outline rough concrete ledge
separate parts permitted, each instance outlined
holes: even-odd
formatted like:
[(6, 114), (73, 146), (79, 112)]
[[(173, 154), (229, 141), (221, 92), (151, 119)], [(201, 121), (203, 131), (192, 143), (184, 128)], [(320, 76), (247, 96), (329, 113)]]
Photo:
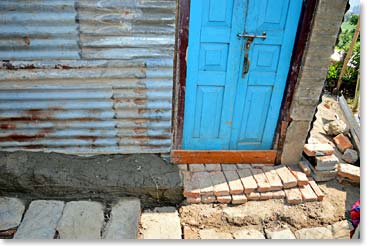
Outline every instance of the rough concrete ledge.
[(53, 199), (57, 198), (68, 199), (87, 199), (92, 198), (111, 199), (115, 196), (131, 196), (138, 197), (145, 202), (142, 206), (150, 206), (156, 204), (177, 204), (183, 200), (183, 192), (182, 183), (177, 166), (167, 163), (157, 156), (152, 154), (120, 155), (103, 155), (84, 157), (55, 153), (29, 152), (19, 151), (17, 152), (0, 152), (0, 194), (7, 194), (22, 193), (22, 195), (40, 199)]

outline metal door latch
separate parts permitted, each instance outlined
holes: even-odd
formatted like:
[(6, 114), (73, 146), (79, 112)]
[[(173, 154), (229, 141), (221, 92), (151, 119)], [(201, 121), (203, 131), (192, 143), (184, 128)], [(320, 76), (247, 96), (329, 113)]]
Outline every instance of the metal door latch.
[(240, 33), (237, 34), (237, 36), (240, 40), (242, 38), (245, 39), (249, 39), (260, 38), (264, 40), (267, 37), (266, 32), (263, 32), (262, 35), (249, 34), (245, 33), (244, 34)]

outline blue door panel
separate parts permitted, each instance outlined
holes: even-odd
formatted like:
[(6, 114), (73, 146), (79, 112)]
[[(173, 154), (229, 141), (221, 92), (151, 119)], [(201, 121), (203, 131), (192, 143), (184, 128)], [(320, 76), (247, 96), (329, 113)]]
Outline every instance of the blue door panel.
[[(206, 0), (196, 1), (192, 0), (190, 10), (190, 22), (184, 121), (183, 149), (217, 150), (224, 149), (271, 149), (275, 129), (289, 69), (295, 36), (302, 5), (302, 0)], [(242, 77), (245, 39), (239, 39), (236, 34), (243, 33), (260, 35), (266, 31), (266, 39), (254, 39), (248, 52), (250, 64), (248, 73)]]

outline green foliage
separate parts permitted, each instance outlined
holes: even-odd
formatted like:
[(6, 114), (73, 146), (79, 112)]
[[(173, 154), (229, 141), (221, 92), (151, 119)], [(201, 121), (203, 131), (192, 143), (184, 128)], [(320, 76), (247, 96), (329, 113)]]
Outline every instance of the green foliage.
[[(360, 61), (360, 40), (359, 37), (353, 49), (353, 53), (349, 64), (344, 74), (343, 78), (342, 89), (347, 97), (353, 95), (359, 71)], [(342, 30), (339, 36), (339, 40), (336, 49), (346, 54), (348, 52), (356, 27), (358, 21), (359, 15), (352, 15), (347, 17), (347, 21), (342, 24), (341, 28)], [(326, 86), (330, 91), (336, 86), (343, 64), (343, 60), (339, 62), (333, 62), (329, 67), (327, 76), (326, 81)]]

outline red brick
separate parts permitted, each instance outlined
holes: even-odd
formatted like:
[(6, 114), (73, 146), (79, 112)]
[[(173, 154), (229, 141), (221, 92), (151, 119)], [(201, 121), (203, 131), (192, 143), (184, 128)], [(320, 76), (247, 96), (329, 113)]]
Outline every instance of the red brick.
[(227, 195), (223, 196), (217, 196), (216, 199), (218, 203), (227, 203), (227, 204), (231, 202), (232, 198), (231, 199), (231, 195)]
[(283, 199), (285, 198), (285, 194), (283, 190), (278, 190), (280, 191), (273, 191), (272, 194), (273, 192), (272, 198), (275, 199)]
[(270, 191), (271, 190), (271, 186), (265, 175), (262, 170), (263, 169), (252, 169), (253, 176), (256, 181), (258, 186), (257, 191), (262, 192)]
[(317, 197), (318, 202), (319, 201), (322, 201), (325, 195), (324, 194), (316, 183), (312, 178), (309, 178), (309, 184), (313, 190)]
[(269, 192), (260, 192), (260, 200), (268, 200), (273, 198), (273, 192), (271, 191), (267, 191)]
[(247, 202), (247, 198), (245, 194), (240, 194), (238, 195), (232, 195), (232, 204), (243, 204)]
[(313, 201), (317, 201), (317, 197), (313, 190), (312, 189), (310, 185), (305, 185), (307, 186), (304, 186), (300, 188), (299, 189), (301, 193), (303, 200), (304, 201), (309, 202)]
[(213, 185), (214, 195), (219, 196), (223, 196), (228, 195), (230, 194), (228, 184), (224, 175), (223, 172), (211, 172), (210, 175), (211, 180)]
[(340, 134), (333, 138), (333, 140), (339, 150), (343, 153), (344, 153), (346, 149), (352, 149), (353, 147), (353, 146), (349, 139), (343, 134)]
[(213, 195), (206, 196), (204, 195), (202, 196), (201, 197), (201, 202), (206, 204), (210, 203), (214, 203), (216, 200), (215, 196)]
[(263, 170), (266, 177), (269, 182), (271, 187), (270, 190), (272, 191), (281, 190), (283, 187), (282, 181), (281, 180), (277, 174), (273, 167), (269, 166), (265, 167), (263, 167)]
[(297, 188), (292, 188), (288, 189), (284, 189), (287, 201), (290, 204), (298, 204), (302, 202), (302, 195), (299, 189)]
[(297, 180), (286, 166), (282, 165), (274, 167), (278, 175), (282, 181), (284, 188), (291, 188), (297, 186)]
[(187, 203), (190, 204), (197, 204), (201, 203), (201, 198), (200, 196), (198, 197), (187, 197), (186, 200), (187, 198)]
[(253, 177), (251, 170), (248, 168), (246, 169), (237, 170), (238, 175), (240, 176), (240, 179), (243, 185), (245, 194), (246, 193), (249, 193), (256, 190), (258, 186), (254, 178)]
[(192, 182), (191, 179), (192, 174), (189, 172), (182, 172), (184, 176), (183, 180), (184, 188), (184, 196), (188, 198), (200, 198), (200, 188), (199, 184), (197, 180), (193, 180), (197, 183)]
[(255, 201), (260, 199), (260, 193), (255, 191), (247, 194), (246, 194), (248, 201)]
[(244, 192), (244, 188), (240, 179), (236, 171), (225, 171), (223, 172), (226, 178), (230, 191), (231, 194), (243, 194)]
[(300, 186), (304, 186), (308, 184), (308, 178), (306, 174), (302, 172), (298, 166), (294, 165), (290, 166), (288, 166), (291, 172), (297, 180), (297, 185)]
[(304, 147), (304, 152), (309, 156), (316, 156), (325, 155), (329, 155), (333, 154), (334, 150), (332, 146), (328, 144), (305, 144)]
[(360, 182), (360, 167), (355, 166), (350, 164), (346, 164), (340, 163), (338, 169), (338, 175), (344, 178), (346, 178), (353, 182), (358, 183)]

